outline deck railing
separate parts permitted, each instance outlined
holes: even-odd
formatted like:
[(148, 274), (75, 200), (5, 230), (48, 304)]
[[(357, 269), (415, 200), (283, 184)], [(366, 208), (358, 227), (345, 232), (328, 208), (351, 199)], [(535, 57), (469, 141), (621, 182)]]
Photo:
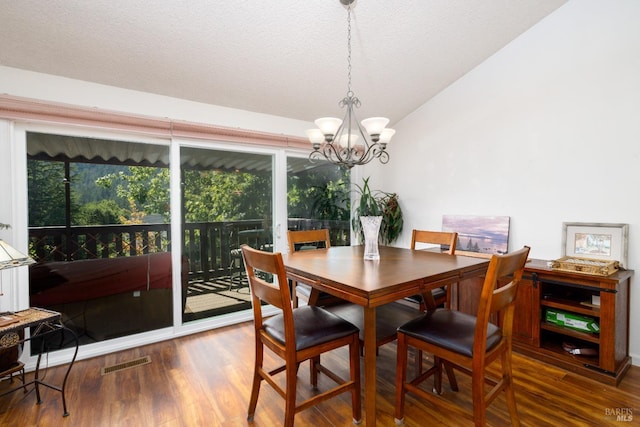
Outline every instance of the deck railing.
[[(29, 228), (29, 244), (30, 255), (39, 262), (58, 261), (67, 261), (140, 255), (171, 250), (170, 224), (145, 224), (119, 225), (83, 226), (63, 226), (33, 227)], [(185, 224), (183, 228), (183, 254), (188, 260), (190, 278), (208, 280), (214, 277), (233, 275), (241, 272), (243, 268), (240, 257), (239, 248), (243, 244), (269, 251), (273, 246), (271, 229), (261, 220), (191, 223)], [(350, 229), (349, 221), (318, 220), (297, 218), (288, 219), (288, 229), (298, 230), (326, 228), (330, 230), (331, 242), (333, 246), (349, 245)]]

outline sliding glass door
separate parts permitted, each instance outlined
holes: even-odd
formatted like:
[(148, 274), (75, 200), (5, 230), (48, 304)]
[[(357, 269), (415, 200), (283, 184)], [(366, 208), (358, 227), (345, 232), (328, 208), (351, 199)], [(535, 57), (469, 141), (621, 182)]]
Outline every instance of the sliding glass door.
[[(169, 146), (165, 145), (42, 133), (27, 132), (27, 155), (29, 234), (29, 253), (38, 262), (29, 267), (30, 305), (62, 312), (65, 324), (76, 332), (82, 345), (172, 326), (172, 278), (169, 197)], [(65, 338), (62, 342), (63, 347), (74, 342)]]
[(245, 279), (240, 247), (245, 244), (258, 249), (273, 251), (273, 155), (183, 146), (180, 150), (183, 236), (182, 261), (183, 277), (188, 278), (183, 315), (184, 322), (212, 317), (249, 309), (251, 305), (248, 284)]

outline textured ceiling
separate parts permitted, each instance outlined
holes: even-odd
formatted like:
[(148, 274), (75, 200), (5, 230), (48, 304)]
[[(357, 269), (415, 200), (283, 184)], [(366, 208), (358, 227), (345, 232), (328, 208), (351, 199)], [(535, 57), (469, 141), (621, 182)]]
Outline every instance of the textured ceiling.
[[(347, 91), (347, 11), (338, 0), (55, 0), (0, 0), (0, 65), (18, 68), (190, 100), (310, 121), (321, 116), (342, 114), (337, 104)], [(362, 102), (358, 118), (382, 115), (390, 117), (393, 124), (411, 112), (563, 4), (563, 0), (360, 0), (355, 5), (352, 16), (352, 89)]]

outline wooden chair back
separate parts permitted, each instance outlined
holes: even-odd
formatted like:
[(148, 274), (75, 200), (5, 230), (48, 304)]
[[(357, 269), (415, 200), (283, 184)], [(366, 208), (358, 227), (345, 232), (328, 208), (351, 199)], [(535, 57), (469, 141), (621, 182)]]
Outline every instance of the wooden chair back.
[(416, 243), (435, 244), (448, 247), (447, 253), (451, 255), (455, 254), (458, 236), (457, 232), (430, 231), (426, 230), (420, 230), (414, 229), (412, 232), (411, 249), (416, 249)]
[[(314, 230), (290, 230), (287, 232), (289, 248), (289, 254), (300, 250), (304, 250), (326, 248), (331, 248), (329, 232), (329, 229), (318, 229)], [(341, 300), (328, 294), (320, 292), (303, 283), (299, 283), (294, 280), (292, 283), (292, 290), (293, 306), (297, 307), (299, 302), (299, 298), (306, 299), (309, 305), (316, 305), (320, 304), (324, 305), (335, 304), (341, 302)]]
[[(418, 243), (434, 245), (440, 245), (440, 247), (448, 247), (446, 253), (454, 256), (456, 248), (458, 236), (457, 232), (449, 232), (412, 229), (411, 249), (415, 250)], [(441, 304), (447, 307), (451, 306), (451, 285), (431, 292), (422, 292), (420, 307), (421, 311), (434, 309)]]
[[(261, 331), (263, 322), (262, 307), (263, 301), (282, 310), (285, 321), (285, 325), (292, 324), (287, 329), (293, 330), (293, 323), (291, 301), (291, 297), (281, 253), (273, 253), (265, 252), (254, 249), (247, 245), (241, 246), (244, 263), (251, 292), (254, 318), (256, 331)], [(273, 277), (273, 283), (267, 282), (266, 277)]]
[[(492, 256), (483, 285), (477, 314), (476, 327), (474, 341), (474, 354), (485, 354), (487, 344), (487, 325), (492, 321), (491, 314), (498, 313), (502, 315), (501, 326), (503, 336), (507, 341), (507, 346), (511, 346), (515, 300), (518, 285), (522, 278), (524, 268), (526, 263), (530, 248), (526, 246), (518, 250), (501, 256), (496, 255)], [(501, 285), (501, 280), (505, 280), (506, 277), (509, 282)]]
[(301, 245), (308, 245), (317, 248), (330, 248), (330, 244), (329, 229), (318, 229), (316, 230), (289, 230), (287, 234), (288, 235), (289, 251), (290, 253), (298, 251)]

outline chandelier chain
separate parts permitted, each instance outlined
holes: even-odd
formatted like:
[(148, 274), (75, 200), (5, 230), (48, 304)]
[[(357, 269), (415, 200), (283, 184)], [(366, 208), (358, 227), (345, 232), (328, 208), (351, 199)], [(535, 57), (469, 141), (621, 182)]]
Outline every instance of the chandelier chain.
[(351, 61), (351, 4), (349, 4), (347, 9), (348, 13), (347, 15), (348, 27), (347, 25), (348, 33), (347, 41), (348, 47), (348, 96), (351, 96), (353, 93), (351, 89), (351, 72), (352, 68)]

